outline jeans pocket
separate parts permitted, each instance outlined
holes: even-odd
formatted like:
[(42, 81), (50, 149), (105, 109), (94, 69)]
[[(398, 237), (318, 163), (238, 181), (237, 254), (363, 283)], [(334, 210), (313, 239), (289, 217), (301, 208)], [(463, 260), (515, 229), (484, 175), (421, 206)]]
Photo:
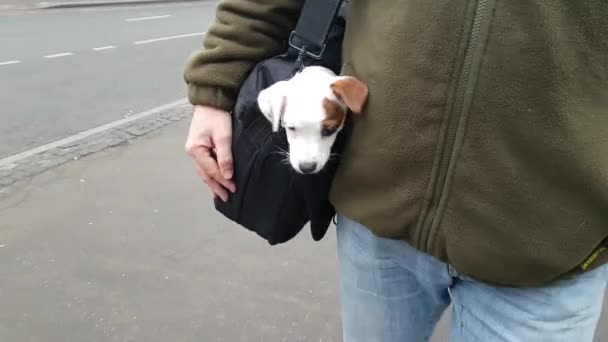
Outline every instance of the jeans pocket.
[(365, 237), (361, 233), (362, 227), (356, 222), (341, 214), (337, 214), (337, 224), (336, 228), (337, 232), (338, 243), (345, 248), (345, 252), (351, 253), (360, 253), (364, 248), (368, 247)]

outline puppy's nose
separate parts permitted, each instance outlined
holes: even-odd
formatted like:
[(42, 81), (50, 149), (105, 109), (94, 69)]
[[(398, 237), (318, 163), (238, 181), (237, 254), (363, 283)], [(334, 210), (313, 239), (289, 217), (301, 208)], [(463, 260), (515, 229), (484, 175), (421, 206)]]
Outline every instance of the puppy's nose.
[(300, 162), (298, 166), (299, 166), (300, 171), (305, 174), (307, 174), (311, 173), (315, 171), (317, 167), (317, 163), (315, 162)]

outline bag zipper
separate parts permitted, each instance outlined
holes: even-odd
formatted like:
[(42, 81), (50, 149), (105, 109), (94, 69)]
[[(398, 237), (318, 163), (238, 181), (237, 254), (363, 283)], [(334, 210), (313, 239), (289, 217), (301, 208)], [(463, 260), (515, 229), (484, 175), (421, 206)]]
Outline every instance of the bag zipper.
[(452, 159), (455, 152), (455, 144), (459, 135), (459, 128), (467, 117), (470, 104), (465, 104), (468, 92), (475, 86), (477, 73), (481, 60), (481, 53), (485, 44), (479, 38), (488, 30), (489, 24), (487, 17), (492, 0), (477, 0), (473, 22), (463, 64), (457, 86), (453, 105), (449, 114), (444, 144), (440, 156), (438, 169), (434, 181), (434, 187), (430, 205), (422, 221), (419, 247), (424, 251), (430, 251), (437, 232), (437, 227), (441, 216), (440, 212), (446, 199), (447, 191), (446, 183), (448, 182), (453, 163)]

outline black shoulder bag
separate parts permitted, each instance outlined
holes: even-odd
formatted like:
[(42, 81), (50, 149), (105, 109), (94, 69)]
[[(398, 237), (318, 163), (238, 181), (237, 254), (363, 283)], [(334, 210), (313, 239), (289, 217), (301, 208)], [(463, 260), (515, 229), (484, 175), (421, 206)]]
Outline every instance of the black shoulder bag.
[[(321, 240), (328, 229), (335, 211), (329, 200), (329, 190), (340, 158), (332, 159), (319, 174), (303, 175), (297, 173), (284, 163), (284, 156), (279, 152), (288, 150), (288, 144), (284, 128), (273, 134), (271, 125), (258, 108), (257, 97), (260, 91), (279, 81), (289, 79), (304, 67), (312, 65), (321, 65), (339, 73), (341, 66), (341, 47), (345, 24), (343, 12), (346, 6), (341, 0), (307, 0), (303, 8), (294, 31), (290, 35), (286, 52), (257, 64), (242, 85), (232, 114), (233, 126), (232, 147), (236, 193), (230, 195), (228, 202), (215, 201), (215, 208), (226, 217), (262, 237), (272, 246), (294, 238), (309, 222), (313, 239), (317, 241)], [(349, 127), (348, 120), (336, 140), (332, 152), (340, 154)]]

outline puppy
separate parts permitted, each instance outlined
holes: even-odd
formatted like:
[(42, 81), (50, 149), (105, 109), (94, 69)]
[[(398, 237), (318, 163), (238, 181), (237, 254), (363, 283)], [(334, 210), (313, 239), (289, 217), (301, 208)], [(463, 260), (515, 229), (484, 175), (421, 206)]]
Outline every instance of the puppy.
[(343, 129), (346, 116), (349, 111), (355, 114), (360, 114), (368, 95), (368, 88), (362, 81), (350, 76), (338, 76), (329, 69), (318, 66), (308, 66), (288, 80), (278, 82), (260, 92), (257, 99), (260, 110), (271, 123), (273, 132), (277, 132), (281, 127), (285, 128), (289, 147), (288, 155), (290, 164), (294, 170), (302, 174), (313, 174), (321, 171), (329, 159), (332, 146), (338, 133)]

